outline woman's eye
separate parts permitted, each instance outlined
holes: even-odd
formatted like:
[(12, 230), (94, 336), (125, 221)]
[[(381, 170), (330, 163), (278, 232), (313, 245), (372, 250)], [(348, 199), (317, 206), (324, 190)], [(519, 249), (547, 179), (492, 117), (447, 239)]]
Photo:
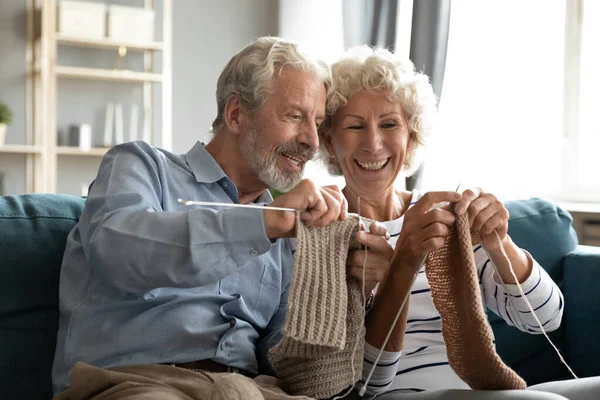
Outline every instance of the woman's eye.
[(398, 125), (395, 123), (387, 123), (382, 125), (382, 128), (387, 129), (391, 129), (396, 127)]
[(363, 127), (358, 125), (354, 125), (352, 126), (348, 126), (347, 129), (358, 130), (362, 128)]

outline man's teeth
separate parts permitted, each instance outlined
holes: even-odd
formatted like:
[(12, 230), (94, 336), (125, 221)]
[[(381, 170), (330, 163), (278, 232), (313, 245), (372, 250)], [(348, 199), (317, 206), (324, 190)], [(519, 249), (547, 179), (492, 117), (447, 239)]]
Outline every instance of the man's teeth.
[(367, 170), (374, 171), (379, 170), (384, 167), (388, 160), (389, 159), (387, 159), (377, 162), (363, 162), (357, 161), (358, 164), (363, 168)]
[(292, 162), (292, 164), (296, 165), (297, 166), (301, 165), (301, 160), (294, 158), (287, 154), (283, 154), (286, 158)]

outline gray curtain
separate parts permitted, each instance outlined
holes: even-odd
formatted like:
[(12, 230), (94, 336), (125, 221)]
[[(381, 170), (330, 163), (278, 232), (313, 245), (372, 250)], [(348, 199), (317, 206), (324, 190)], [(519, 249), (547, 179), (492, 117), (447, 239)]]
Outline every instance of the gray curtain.
[[(434, 92), (439, 100), (441, 96), (445, 69), (448, 40), (449, 24), (451, 8), (451, 0), (414, 0), (413, 9), (410, 49), (410, 57), (417, 69), (429, 76)], [(406, 178), (406, 190), (420, 189), (424, 165), (410, 177)]]
[(377, 46), (391, 50), (394, 50), (396, 29), (397, 15), (399, 0), (343, 0), (344, 45), (346, 49), (359, 45), (366, 45)]
[[(429, 76), (436, 96), (441, 97), (446, 60), (451, 2), (451, 0), (414, 0), (412, 20), (410, 50), (410, 57), (417, 69)], [(394, 51), (399, 0), (343, 0), (344, 39), (346, 48), (362, 44), (383, 47)], [(406, 190), (419, 189), (422, 173), (422, 167), (412, 176), (406, 179)]]

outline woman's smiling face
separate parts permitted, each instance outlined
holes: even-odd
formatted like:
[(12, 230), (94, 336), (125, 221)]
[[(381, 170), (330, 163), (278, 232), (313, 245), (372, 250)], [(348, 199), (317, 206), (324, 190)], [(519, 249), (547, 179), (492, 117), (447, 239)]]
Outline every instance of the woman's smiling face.
[(370, 195), (383, 192), (393, 187), (396, 179), (403, 166), (410, 138), (410, 134), (404, 111), (399, 101), (390, 101), (382, 91), (363, 91), (351, 98), (345, 106), (339, 108), (332, 118), (331, 133), (326, 140), (326, 146), (330, 156), (337, 157), (343, 172), (348, 187), (356, 193)]

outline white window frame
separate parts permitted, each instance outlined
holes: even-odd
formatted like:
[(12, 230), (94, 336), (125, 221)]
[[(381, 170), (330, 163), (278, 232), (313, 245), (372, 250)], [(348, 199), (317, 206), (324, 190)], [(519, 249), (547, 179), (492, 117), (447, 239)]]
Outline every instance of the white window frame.
[(600, 203), (600, 174), (598, 186), (590, 189), (582, 187), (576, 182), (580, 172), (578, 161), (580, 146), (580, 99), (583, 27), (584, 5), (585, 0), (566, 0), (565, 27), (564, 69), (563, 146), (563, 172), (561, 190), (557, 195), (557, 200), (566, 201)]

